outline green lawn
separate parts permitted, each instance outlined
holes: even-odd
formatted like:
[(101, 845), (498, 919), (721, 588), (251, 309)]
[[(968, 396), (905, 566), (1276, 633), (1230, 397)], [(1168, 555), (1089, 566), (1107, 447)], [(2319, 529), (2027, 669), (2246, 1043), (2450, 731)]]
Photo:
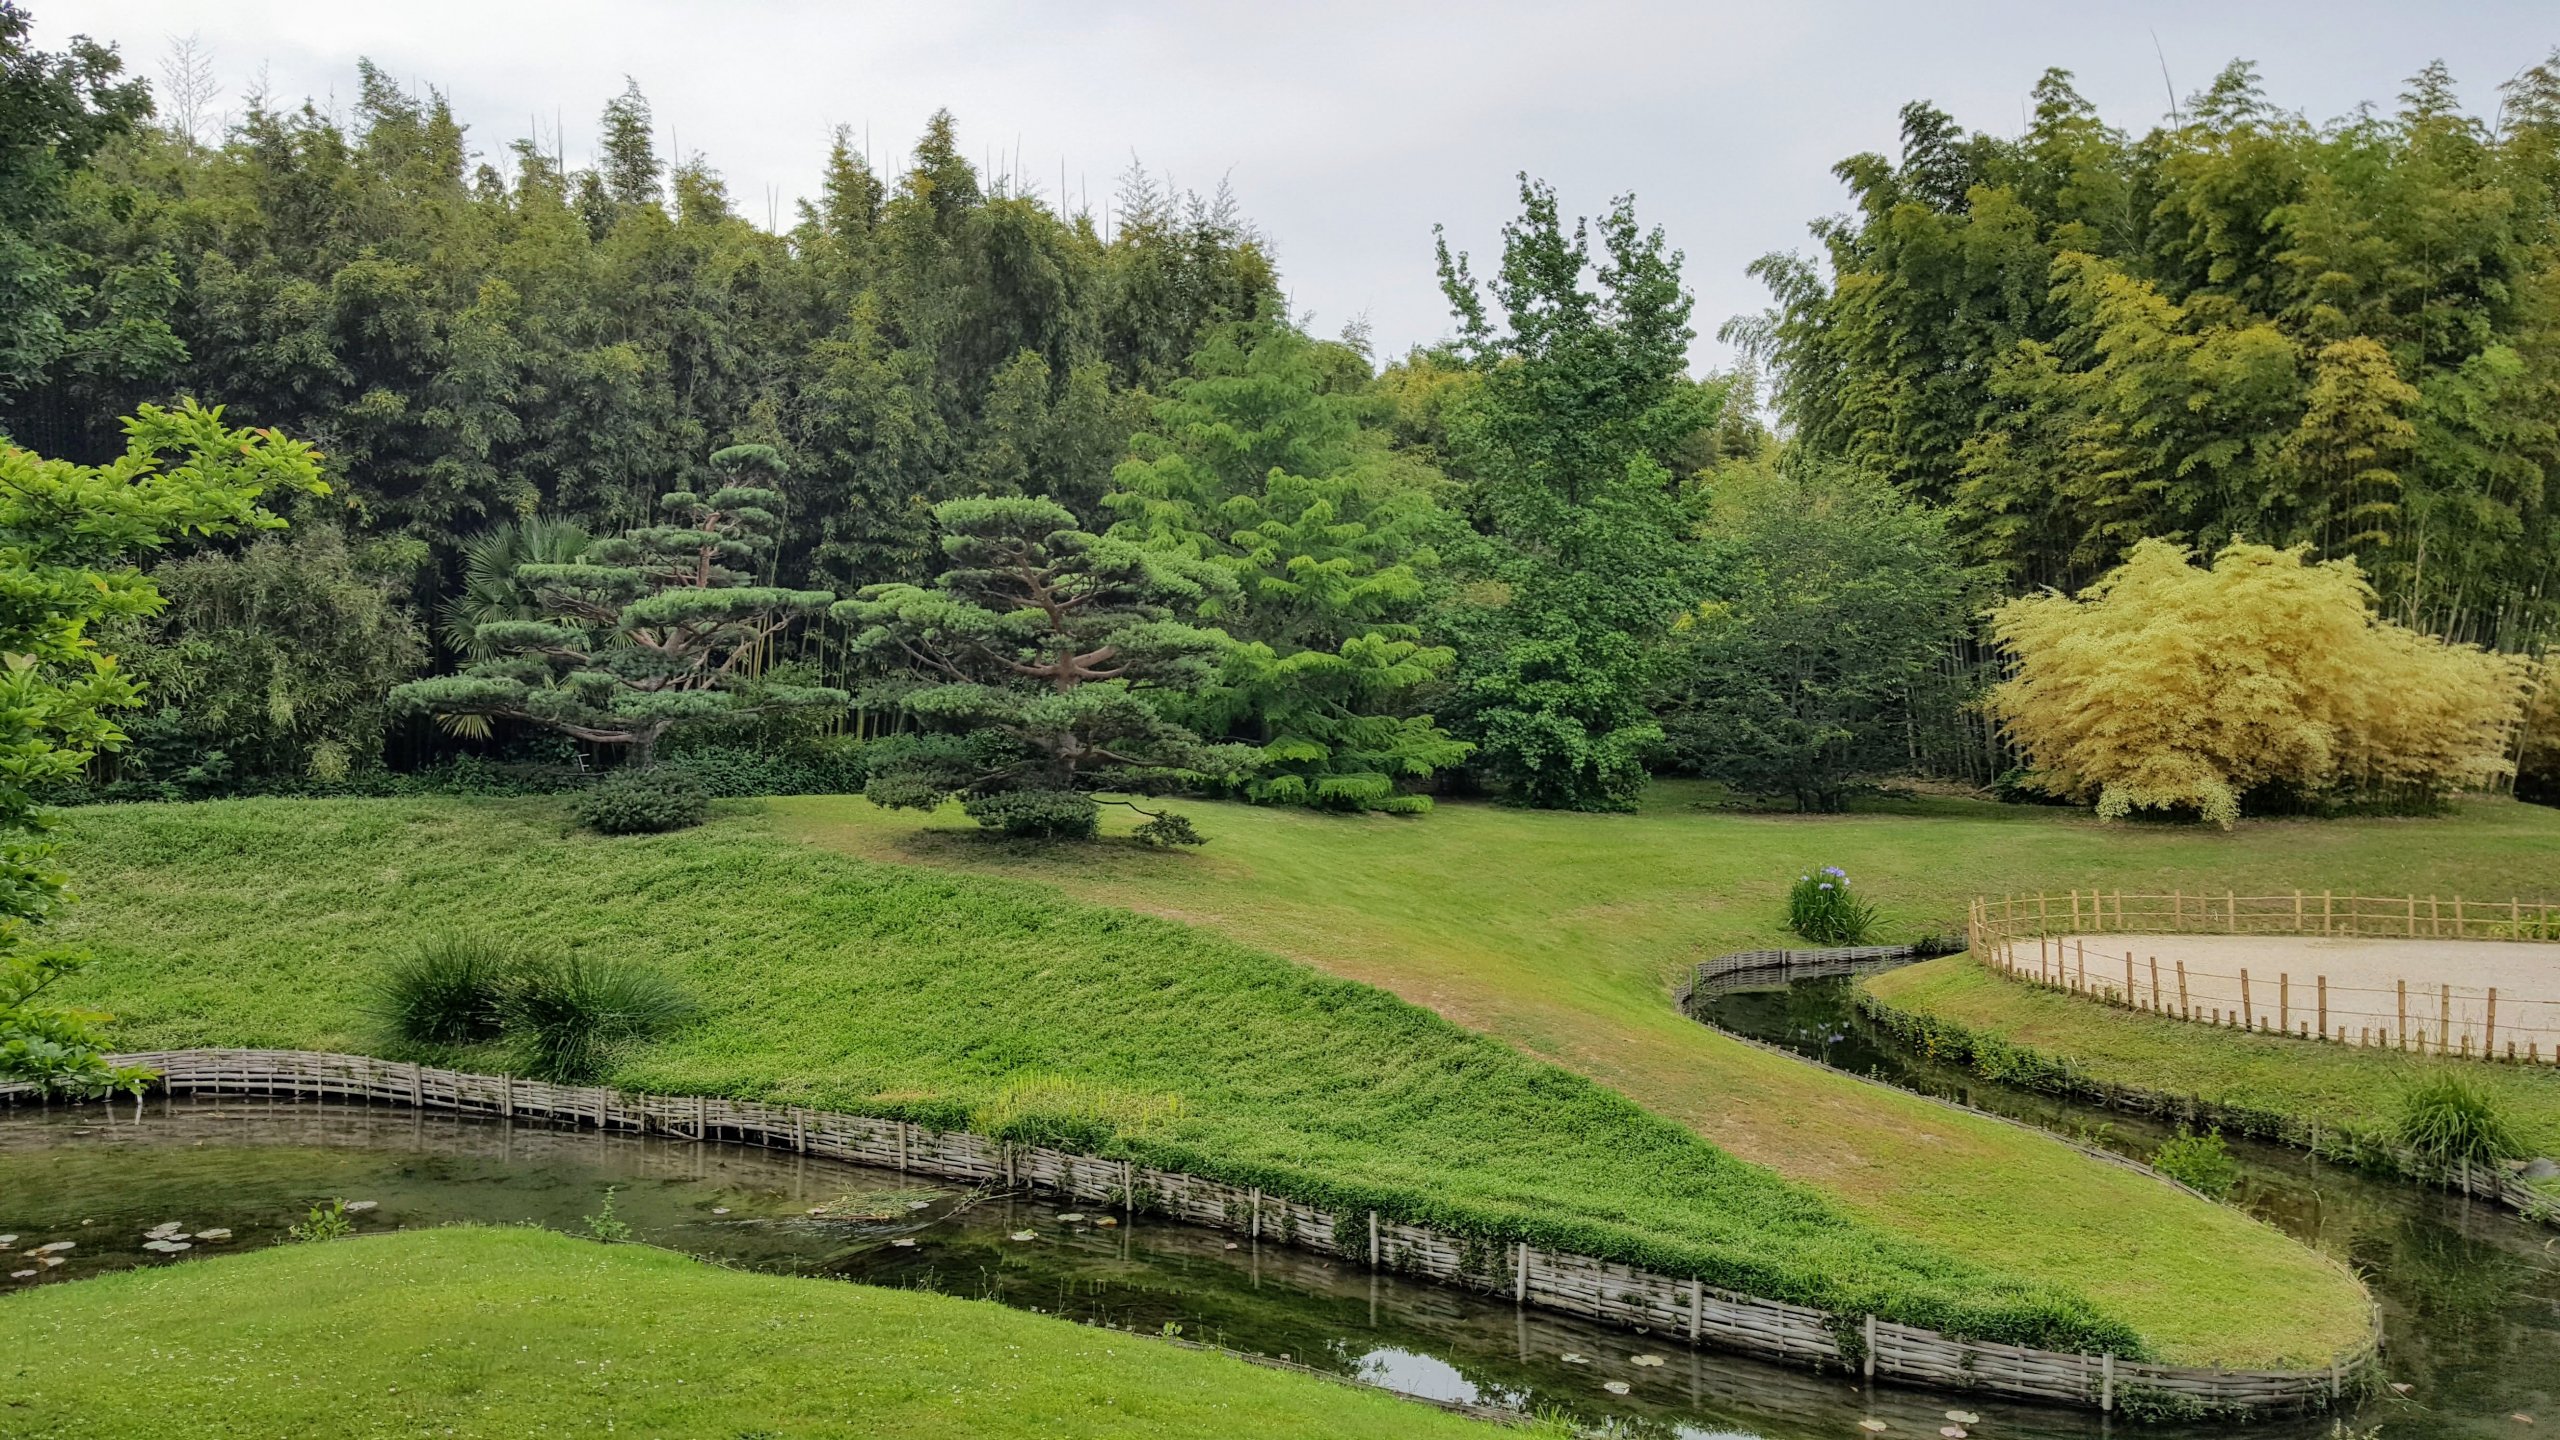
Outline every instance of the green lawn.
[(13, 1437), (193, 1437), (386, 1434), (515, 1437), (560, 1429), (645, 1436), (1080, 1437), (1461, 1437), (1498, 1429), (1374, 1392), (1139, 1338), (941, 1295), (733, 1272), (648, 1247), (600, 1245), (534, 1229), (452, 1228), (401, 1233), (133, 1270), (0, 1298), (0, 1432)]
[(2384, 1049), (2343, 1046), (2226, 1030), (2129, 1010), (2004, 978), (1960, 955), (1871, 976), (1861, 985), (1877, 1001), (1921, 1022), (1997, 1039), (2103, 1083), (2200, 1099), (2210, 1105), (2264, 1115), (2292, 1129), (2316, 1122), (2329, 1129), (2388, 1135), (2411, 1085), (2431, 1075), (2455, 1071), (2494, 1096), (2522, 1141), (2537, 1153), (2560, 1156), (2560, 1071), (2552, 1067), (2437, 1060)]
[(2097, 823), (2081, 812), (1953, 800), (1905, 801), (1846, 816), (1747, 815), (1707, 809), (1704, 786), (1663, 784), (1637, 816), (1585, 816), (1447, 804), (1422, 819), (1336, 816), (1234, 805), (1184, 804), (1212, 842), (1196, 855), (1123, 846), (1047, 851), (981, 843), (955, 814), (928, 823), (845, 797), (772, 801), (785, 830), (846, 853), (1045, 881), (1077, 897), (1196, 923), (1394, 993), (1607, 1084), (1738, 1154), (1816, 1187), (1867, 1219), (2012, 1271), (2079, 1287), (2141, 1327), (2163, 1352), (2191, 1359), (2304, 1358), (2362, 1338), (2363, 1307), (2304, 1251), (2235, 1215), (2160, 1198), (2158, 1188), (2016, 1131), (1831, 1077), (1722, 1037), (1675, 1014), (1668, 995), (1688, 963), (1728, 950), (1786, 942), (1778, 923), (1785, 889), (1804, 870), (1839, 863), (1883, 909), (1887, 938), (1958, 928), (1968, 894), (2042, 888), (2326, 888), (2508, 895), (2520, 874), (2560, 875), (2560, 810), (2482, 800), (2445, 819), (2243, 822), (2235, 831)]
[[(2362, 1334), (2362, 1299), (2349, 1280), (2270, 1231), (2013, 1131), (1964, 1130), (2087, 1201), (2091, 1231), (2154, 1227), (2283, 1279), (2306, 1321), (2262, 1328), (2243, 1310), (2196, 1328), (2088, 1296), (2060, 1264), (2033, 1271), (1967, 1255), (1949, 1234), (1918, 1239), (1856, 1217), (1598, 1086), (1385, 995), (1188, 926), (1067, 901), (1049, 887), (862, 861), (784, 839), (749, 805), (693, 832), (613, 839), (569, 831), (559, 802), (434, 799), (101, 807), (72, 816), (65, 858), (85, 894), (70, 930), (102, 956), (76, 994), (122, 1014), (127, 1044), (380, 1048), (359, 1004), (366, 979), (433, 927), (476, 926), (660, 965), (681, 976), (705, 1010), (693, 1027), (628, 1056), (610, 1078), (630, 1088), (754, 1096), (990, 1129), (1110, 1151), (1311, 1200), (1624, 1260), (1854, 1314), (1870, 1311), (1962, 1333), (2177, 1355), (2317, 1354)], [(1811, 1115), (1840, 1084), (1803, 1070)]]

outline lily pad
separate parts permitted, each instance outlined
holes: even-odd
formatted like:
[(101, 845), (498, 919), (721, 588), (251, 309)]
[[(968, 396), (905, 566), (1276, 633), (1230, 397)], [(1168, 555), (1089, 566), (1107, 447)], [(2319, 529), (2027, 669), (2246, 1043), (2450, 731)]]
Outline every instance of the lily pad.
[(11, 1272), (11, 1279), (21, 1279), (33, 1277), (39, 1273), (36, 1269), (31, 1268)]
[(1062, 1214), (1057, 1218), (1062, 1222), (1071, 1224), (1084, 1222), (1087, 1217), (1078, 1211)]
[(1631, 1363), (1645, 1367), (1660, 1367), (1666, 1363), (1665, 1357), (1657, 1354), (1640, 1354), (1631, 1357)]
[(215, 1227), (195, 1232), (195, 1239), (199, 1241), (222, 1241), (232, 1237), (233, 1232), (230, 1228)]
[(377, 1208), (378, 1202), (367, 1200), (345, 1202), (343, 1210), (348, 1213), (359, 1213)]
[(1969, 1433), (1964, 1427), (1953, 1425), (1940, 1427), (1939, 1434), (1946, 1440), (1968, 1440)]
[(1867, 1418), (1858, 1422), (1859, 1428), (1870, 1433), (1881, 1433), (1889, 1429), (1887, 1423), (1879, 1419)]
[(1611, 1380), (1603, 1383), (1603, 1388), (1610, 1393), (1617, 1395), (1625, 1395), (1631, 1393), (1631, 1387), (1627, 1382)]
[(1012, 1232), (1009, 1238), (1020, 1243), (1037, 1239), (1035, 1232), (1027, 1230)]
[(1962, 1410), (1947, 1410), (1944, 1418), (1959, 1425), (1969, 1425), (1978, 1422), (1980, 1417), (1975, 1413)]
[(1558, 1357), (1563, 1363), (1572, 1364), (1586, 1364), (1590, 1363), (1588, 1358), (1576, 1352), (1564, 1352)]

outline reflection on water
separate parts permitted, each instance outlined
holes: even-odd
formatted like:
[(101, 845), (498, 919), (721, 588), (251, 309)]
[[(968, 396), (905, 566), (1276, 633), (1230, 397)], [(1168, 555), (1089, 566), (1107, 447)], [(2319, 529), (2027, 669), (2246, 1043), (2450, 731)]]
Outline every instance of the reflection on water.
[[(2357, 1428), (2380, 1426), (2384, 1438), (2530, 1434), (2529, 1423), (2560, 1426), (2560, 1229), (2523, 1221), (2499, 1206), (2330, 1165), (2290, 1148), (2226, 1136), (2244, 1174), (2232, 1203), (2358, 1268), (2382, 1305), (2387, 1378), (2410, 1386), (2405, 1396), (2384, 1393), (2344, 1420)], [(1705, 998), (1697, 1010), (1709, 1022), (1890, 1083), (2018, 1118), (2097, 1147), (2147, 1160), (2174, 1125), (2006, 1087), (1914, 1054), (1856, 1012), (1847, 980), (1828, 979)]]
[[(0, 1110), (0, 1234), (18, 1237), (0, 1260), (0, 1292), (277, 1242), (314, 1202), (370, 1199), (359, 1231), (477, 1220), (581, 1231), (612, 1187), (616, 1214), (641, 1240), (759, 1270), (937, 1290), (1097, 1324), (1184, 1337), (1293, 1361), (1421, 1396), (1561, 1413), (1631, 1436), (1859, 1437), (1856, 1421), (1881, 1418), (1894, 1434), (1933, 1436), (1951, 1407), (1978, 1412), (1980, 1440), (2083, 1440), (2110, 1428), (2095, 1414), (1887, 1387), (1690, 1348), (1673, 1337), (1621, 1331), (1218, 1232), (763, 1149), (621, 1136), (363, 1106), (238, 1100), (153, 1101), (142, 1119), (93, 1107)], [(2365, 1270), (2386, 1311), (2388, 1371), (2412, 1391), (2371, 1401), (2350, 1423), (2401, 1436), (2529, 1436), (2513, 1413), (2560, 1424), (2560, 1236), (2494, 1209), (2328, 1167), (2290, 1151), (2235, 1141), (2246, 1172), (2240, 1204)], [(1906, 1055), (1856, 1016), (1839, 981), (1821, 981), (1705, 1001), (1716, 1023), (2140, 1156), (2166, 1134), (2159, 1124), (2002, 1088)], [(209, 1227), (232, 1232), (172, 1256), (142, 1249), (147, 1233), (171, 1222), (190, 1238)], [(2285, 1440), (2328, 1435), (2329, 1417), (2298, 1417), (2252, 1427)], [(72, 1240), (59, 1268), (20, 1263), (36, 1245)], [(2143, 1434), (2182, 1437), (2203, 1432), (2165, 1426)]]
[[(0, 1233), (18, 1237), (0, 1260), (0, 1292), (279, 1242), (311, 1205), (334, 1199), (374, 1202), (356, 1217), (359, 1233), (470, 1220), (582, 1231), (612, 1187), (616, 1214), (641, 1240), (753, 1269), (936, 1290), (1087, 1322), (1188, 1338), (1297, 1362), (1422, 1396), (1565, 1414), (1631, 1436), (1858, 1437), (1857, 1420), (1881, 1417), (1898, 1433), (1933, 1434), (1954, 1403), (1986, 1416), (1976, 1434), (2079, 1439), (2101, 1429), (2095, 1416), (1981, 1398), (1958, 1400), (1693, 1349), (1672, 1337), (1611, 1329), (1444, 1286), (1371, 1273), (1356, 1264), (1204, 1229), (1106, 1213), (1078, 1203), (969, 1192), (953, 1184), (782, 1152), (338, 1104), (155, 1098), (141, 1119), (97, 1107), (0, 1109)], [(71, 1240), (64, 1264), (24, 1280), (4, 1278), (36, 1245)], [(191, 1248), (174, 1257), (142, 1249), (149, 1232), (172, 1222)], [(208, 1227), (232, 1232), (218, 1242), (195, 1238)]]

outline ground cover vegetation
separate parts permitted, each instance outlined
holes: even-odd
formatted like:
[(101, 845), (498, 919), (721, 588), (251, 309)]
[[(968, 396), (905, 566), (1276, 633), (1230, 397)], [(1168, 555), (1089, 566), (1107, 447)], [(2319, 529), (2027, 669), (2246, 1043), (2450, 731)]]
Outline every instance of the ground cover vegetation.
[[(956, 812), (929, 827), (854, 800), (814, 796), (772, 803), (785, 832), (866, 857), (1045, 882), (1081, 899), (1179, 919), (1377, 987), (1594, 1079), (1742, 1157), (1816, 1187), (1855, 1214), (2014, 1269), (2088, 1287), (2154, 1334), (2194, 1336), (2183, 1353), (2316, 1353), (2323, 1341), (2274, 1339), (2307, 1325), (2350, 1344), (2358, 1306), (2305, 1301), (2335, 1282), (2293, 1269), (2302, 1252), (2254, 1226), (2227, 1230), (2041, 1138), (1837, 1077), (1728, 1038), (1677, 1013), (1669, 997), (1696, 959), (1793, 943), (1784, 922), (1795, 877), (1835, 864), (1877, 910), (1872, 939), (1901, 942), (1961, 932), (1965, 896), (2016, 889), (2293, 887), (2308, 876), (2346, 888), (2504, 894), (2515, 876), (2560, 867), (2560, 816), (2543, 807), (2473, 799), (2441, 819), (2244, 820), (2235, 830), (2099, 824), (2082, 812), (1950, 798), (1865, 801), (1822, 821), (1733, 811), (1713, 786), (1658, 781), (1634, 816), (1580, 817), (1474, 804), (1442, 805), (1424, 826), (1227, 805), (1194, 807), (1207, 847), (1178, 857), (1120, 845), (1066, 856), (974, 843)], [(2253, 1258), (2201, 1268), (2194, 1259), (2208, 1244)]]
[[(1018, 1437), (1459, 1437), (1497, 1430), (1383, 1393), (969, 1300), (819, 1280), (738, 1273), (644, 1246), (598, 1244), (538, 1230), (456, 1227), (348, 1239), (126, 1272), (13, 1297), (0, 1311), (11, 1433), (31, 1437), (239, 1436), (389, 1430), (518, 1435), (574, 1423), (648, 1434), (838, 1434), (1014, 1440)], [(289, 1355), (297, 1384), (273, 1383), (274, 1357)]]
[[(1961, 1257), (1955, 1245), (1895, 1233), (1641, 1108), (1620, 1094), (1387, 995), (1196, 928), (1070, 901), (1036, 885), (868, 862), (789, 842), (751, 815), (659, 837), (597, 837), (561, 827), (557, 801), (259, 801), (84, 809), (72, 824), (89, 897), (78, 934), (106, 959), (74, 994), (120, 1005), (122, 1042), (139, 1046), (234, 1045), (385, 1051), (494, 1070), (524, 1068), (500, 979), (494, 1039), (428, 1049), (388, 1044), (379, 1013), (382, 978), (415, 962), (420, 930), (542, 935), (545, 961), (644, 967), (682, 987), (699, 1011), (655, 1039), (604, 1051), (600, 1078), (638, 1090), (756, 1096), (1135, 1158), (1356, 1212), (1372, 1208), (1484, 1238), (1490, 1268), (1507, 1240), (1615, 1258), (1850, 1313), (1901, 1315), (1923, 1325), (2130, 1353), (2177, 1344), (2051, 1275)], [(2362, 1303), (2352, 1285), (2276, 1235), (2240, 1221), (2224, 1237), (2352, 1312)], [(2109, 1174), (2096, 1182), (2156, 1207), (2177, 1198)], [(218, 858), (247, 851), (265, 856), (254, 877)], [(2067, 1149), (2050, 1145), (2045, 1164), (2082, 1169)], [(2313, 1347), (2318, 1326), (2272, 1343)]]
[(1889, 1021), (1931, 1049), (1992, 1076), (2068, 1090), (2085, 1082), (2196, 1100), (2227, 1117), (2222, 1123), (2300, 1144), (2319, 1131), (2325, 1148), (2345, 1156), (2404, 1144), (2448, 1164), (2467, 1158), (2478, 1164), (2522, 1154), (2560, 1155), (2560, 1074), (2546, 1066), (2487, 1064), (2227, 1032), (2018, 984), (1964, 957), (1949, 957), (1868, 978), (1860, 983)]

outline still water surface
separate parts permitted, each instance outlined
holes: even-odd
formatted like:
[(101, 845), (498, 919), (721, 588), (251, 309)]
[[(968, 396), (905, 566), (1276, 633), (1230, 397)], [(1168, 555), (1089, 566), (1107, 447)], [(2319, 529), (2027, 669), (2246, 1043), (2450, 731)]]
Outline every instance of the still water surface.
[[(237, 1100), (153, 1100), (141, 1118), (92, 1106), (0, 1109), (0, 1233), (17, 1235), (0, 1277), (32, 1246), (67, 1238), (66, 1263), (30, 1279), (0, 1279), (0, 1292), (277, 1242), (310, 1205), (335, 1198), (375, 1203), (356, 1217), (360, 1232), (478, 1220), (582, 1231), (613, 1189), (615, 1213), (641, 1240), (752, 1269), (940, 1291), (1147, 1333), (1175, 1324), (1185, 1337), (1294, 1361), (1423, 1396), (1561, 1413), (1632, 1436), (1864, 1437), (1855, 1422), (1882, 1418), (1896, 1435), (1934, 1436), (1950, 1407), (1978, 1412), (1980, 1439), (2096, 1436), (2111, 1427), (2096, 1415), (1973, 1396), (1859, 1385), (1853, 1377), (1779, 1367), (1517, 1307), (1504, 1299), (1372, 1273), (1353, 1264), (1140, 1216), (1101, 1226), (1102, 1211), (762, 1149), (623, 1136), (355, 1105)], [(2515, 1413), (2560, 1425), (2560, 1236), (2484, 1207), (2331, 1169), (2271, 1147), (2235, 1143), (2248, 1173), (2241, 1204), (2366, 1269), (2387, 1310), (2389, 1371), (2412, 1391), (2372, 1401), (2348, 1423), (2396, 1436), (2531, 1436)], [(1906, 1057), (1852, 1014), (1841, 982), (1803, 983), (1709, 1002), (1715, 1023), (2145, 1156), (2161, 1135), (2156, 1126), (1992, 1086)], [(233, 1233), (173, 1257), (143, 1250), (145, 1231), (174, 1220), (185, 1234), (216, 1226)], [(2253, 1432), (2292, 1440), (2330, 1433), (2326, 1416), (2260, 1424)], [(2164, 1438), (2205, 1433), (2179, 1427), (2140, 1427)]]

